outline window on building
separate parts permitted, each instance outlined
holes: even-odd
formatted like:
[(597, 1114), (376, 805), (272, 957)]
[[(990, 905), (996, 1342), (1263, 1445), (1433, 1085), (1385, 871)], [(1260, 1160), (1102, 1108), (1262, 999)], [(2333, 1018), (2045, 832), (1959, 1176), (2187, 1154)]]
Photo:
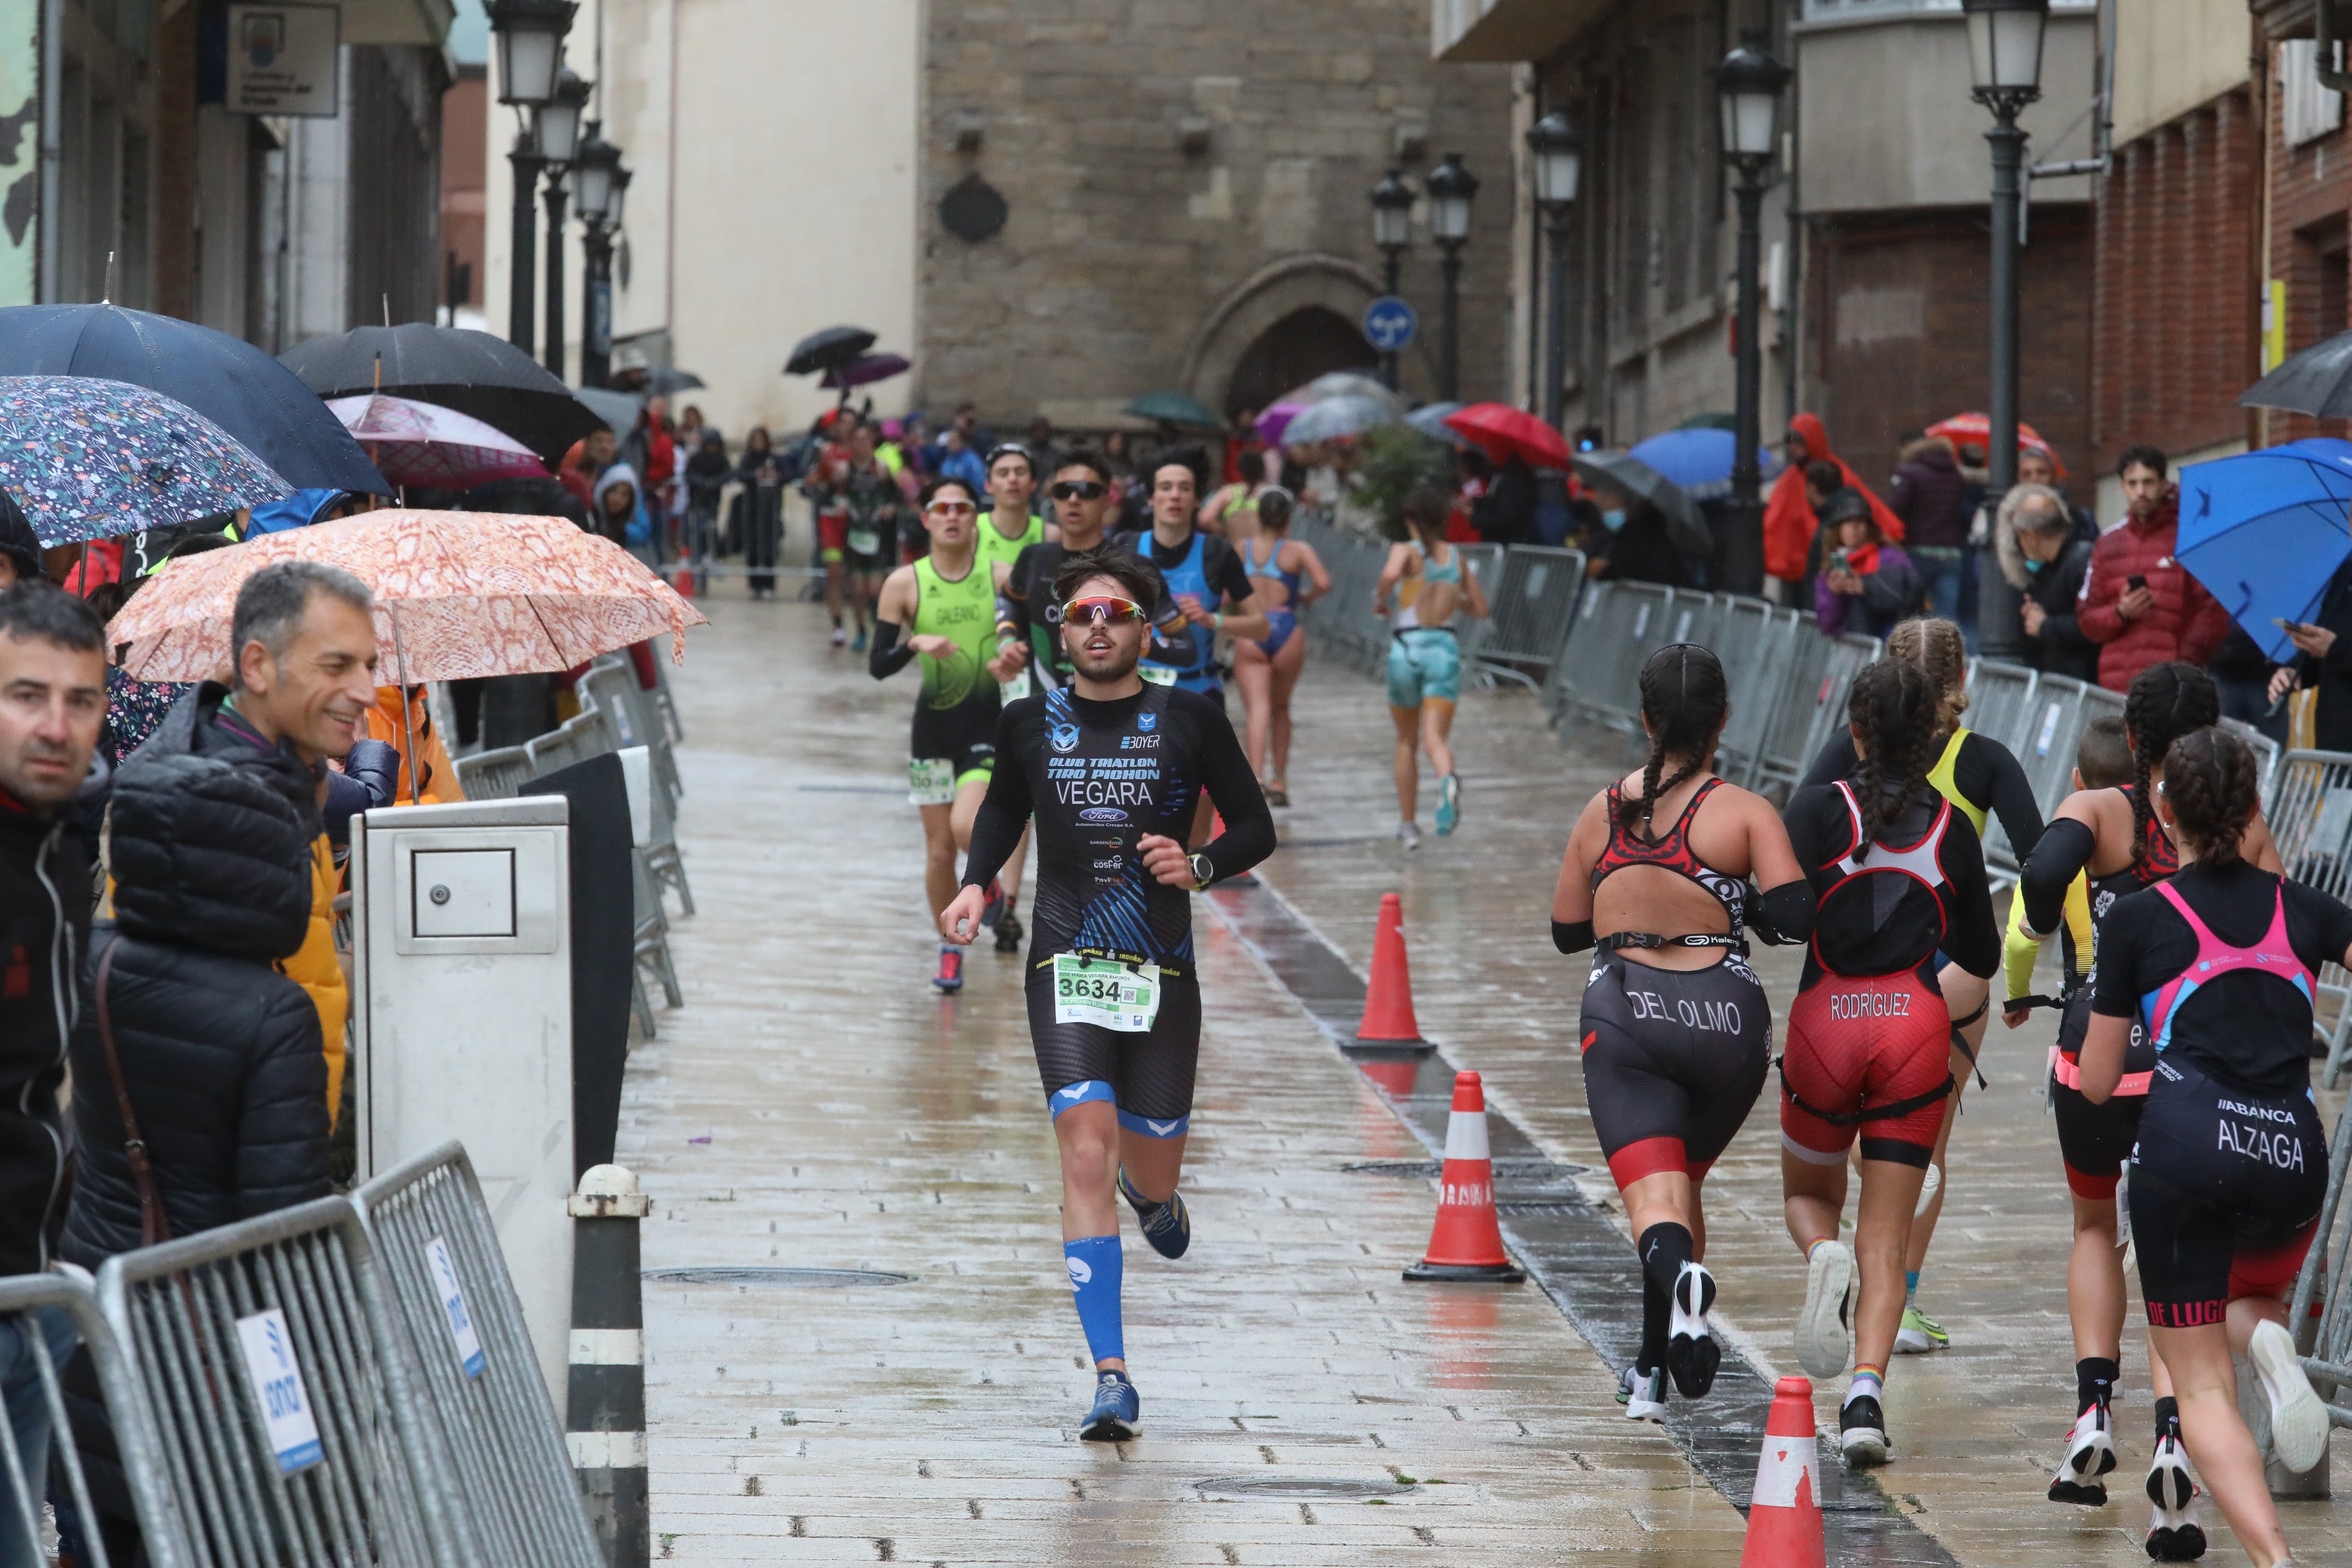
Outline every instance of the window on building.
[[(2283, 131), (2287, 146), (2297, 147), (2339, 131), (2343, 122), (2343, 95), (2319, 84), (2316, 45), (2313, 39), (2291, 39), (2279, 44), (2276, 59), (2277, 76), (2280, 87)], [(2335, 47), (2336, 61), (2342, 63), (2341, 43)]]

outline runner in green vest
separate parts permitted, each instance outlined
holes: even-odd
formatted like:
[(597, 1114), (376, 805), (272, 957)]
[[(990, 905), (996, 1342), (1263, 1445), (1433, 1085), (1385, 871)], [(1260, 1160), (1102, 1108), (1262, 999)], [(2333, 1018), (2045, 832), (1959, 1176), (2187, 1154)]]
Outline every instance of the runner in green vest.
[[(1037, 483), (1034, 454), (1018, 443), (1002, 443), (992, 448), (985, 458), (990, 505), (981, 517), (977, 530), (977, 558), (983, 570), (992, 573), (999, 585), (1024, 548), (1057, 538), (1057, 529), (1031, 511)], [(1001, 873), (1002, 904), (992, 905), (996, 952), (1018, 955), (1024, 932), (1016, 914), (1021, 878), (1029, 854), (1027, 831)], [(1017, 671), (1002, 692), (1003, 700), (1009, 701), (1028, 694), (1029, 685)], [(1024, 525), (1018, 532), (1005, 533), (1004, 525), (1017, 522)]]
[[(878, 599), (869, 672), (879, 680), (919, 660), (923, 688), (913, 715), (909, 800), (920, 810), (927, 846), (926, 885), (935, 917), (957, 894), (957, 854), (965, 848), (992, 768), (1000, 693), (987, 663), (998, 654), (993, 574), (977, 557), (978, 498), (961, 480), (940, 479), (925, 489), (919, 503), (931, 545), (929, 555), (889, 573)], [(961, 989), (961, 949), (944, 943), (933, 984), (943, 992)], [(1001, 914), (1002, 890), (991, 890)]]

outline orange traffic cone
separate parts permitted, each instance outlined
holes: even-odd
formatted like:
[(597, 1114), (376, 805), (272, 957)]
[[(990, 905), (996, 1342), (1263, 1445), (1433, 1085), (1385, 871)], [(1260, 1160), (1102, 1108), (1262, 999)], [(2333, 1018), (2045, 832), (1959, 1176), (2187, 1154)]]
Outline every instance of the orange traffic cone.
[(695, 575), (690, 564), (681, 563), (677, 572), (675, 586), (676, 591), (680, 597), (691, 601), (696, 595)]
[(1403, 1279), (1412, 1281), (1475, 1281), (1517, 1283), (1525, 1279), (1523, 1271), (1511, 1263), (1501, 1240), (1495, 1202), (1491, 1158), (1481, 1080), (1475, 1071), (1456, 1074), (1441, 1180), (1441, 1199), (1427, 1252), (1421, 1262), (1404, 1270)]
[(1423, 1045), (1414, 1012), (1399, 894), (1388, 892), (1381, 896), (1365, 1006), (1356, 1039), (1360, 1042)]
[(1825, 1540), (1817, 1489), (1817, 1456), (1811, 1383), (1802, 1376), (1785, 1376), (1777, 1382), (1759, 1458), (1740, 1568), (1825, 1568)]

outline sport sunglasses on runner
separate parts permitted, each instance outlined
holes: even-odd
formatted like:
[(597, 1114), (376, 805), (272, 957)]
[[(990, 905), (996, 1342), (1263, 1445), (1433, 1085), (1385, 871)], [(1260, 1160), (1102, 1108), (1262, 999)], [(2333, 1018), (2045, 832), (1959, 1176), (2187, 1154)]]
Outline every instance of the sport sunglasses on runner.
[(1049, 488), (1050, 498), (1059, 501), (1098, 499), (1108, 492), (1108, 486), (1099, 481), (1090, 480), (1080, 482), (1057, 482)]
[(977, 511), (976, 506), (969, 500), (958, 501), (936, 499), (924, 508), (928, 515), (943, 517), (974, 515)]
[(1071, 601), (1064, 608), (1064, 624), (1075, 623), (1087, 624), (1146, 620), (1147, 612), (1143, 607), (1123, 597), (1099, 595), (1085, 597)]

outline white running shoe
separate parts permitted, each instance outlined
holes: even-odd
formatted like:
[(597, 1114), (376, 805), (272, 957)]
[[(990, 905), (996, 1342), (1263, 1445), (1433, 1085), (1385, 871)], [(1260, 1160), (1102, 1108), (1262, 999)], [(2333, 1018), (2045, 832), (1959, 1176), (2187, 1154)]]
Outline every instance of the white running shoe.
[(2273, 1449), (2280, 1463), (2294, 1473), (2308, 1472), (2326, 1453), (2330, 1427), (2326, 1407), (2312, 1388), (2300, 1364), (2291, 1335), (2279, 1323), (2266, 1321), (2256, 1327), (2247, 1352), (2263, 1385), (2270, 1405)]
[(831, 630), (830, 645), (836, 650), (846, 646), (847, 637), (843, 627), (837, 624)]
[(1851, 1358), (1851, 1332), (1847, 1315), (1853, 1275), (1853, 1256), (1844, 1242), (1832, 1238), (1814, 1247), (1809, 1260), (1806, 1298), (1795, 1325), (1794, 1341), (1799, 1362), (1806, 1373), (1816, 1379), (1832, 1379), (1846, 1371)]
[(2193, 1504), (2198, 1492), (2179, 1438), (2168, 1437), (2158, 1439), (2146, 1481), (2146, 1492), (2155, 1508), (2145, 1546), (2148, 1557), (2157, 1562), (2189, 1562), (2201, 1558), (2207, 1548), (2207, 1540), (2193, 1516)]
[(1915, 1218), (1924, 1217), (1940, 1189), (1943, 1179), (1943, 1171), (1940, 1166), (1931, 1163), (1926, 1169), (1921, 1188), (1915, 1206)]
[(1706, 1315), (1716, 1299), (1717, 1288), (1709, 1271), (1697, 1262), (1685, 1262), (1671, 1296), (1669, 1338), (1664, 1359), (1677, 1391), (1685, 1398), (1700, 1398), (1709, 1393), (1720, 1362), (1720, 1348), (1711, 1336)]
[(1395, 835), (1402, 847), (1408, 852), (1417, 850), (1420, 846), (1423, 838), (1416, 825), (1410, 821), (1400, 824)]
[(2105, 1400), (2095, 1401), (2079, 1415), (2069, 1435), (2066, 1451), (2047, 1491), (2050, 1500), (2101, 1508), (2109, 1500), (2103, 1478), (2116, 1467), (2116, 1457), (2113, 1442), (2111, 1412)]
[(1667, 1412), (1665, 1385), (1666, 1375), (1663, 1366), (1644, 1374), (1629, 1365), (1621, 1375), (1620, 1400), (1625, 1406), (1624, 1414), (1628, 1419), (1663, 1422)]

